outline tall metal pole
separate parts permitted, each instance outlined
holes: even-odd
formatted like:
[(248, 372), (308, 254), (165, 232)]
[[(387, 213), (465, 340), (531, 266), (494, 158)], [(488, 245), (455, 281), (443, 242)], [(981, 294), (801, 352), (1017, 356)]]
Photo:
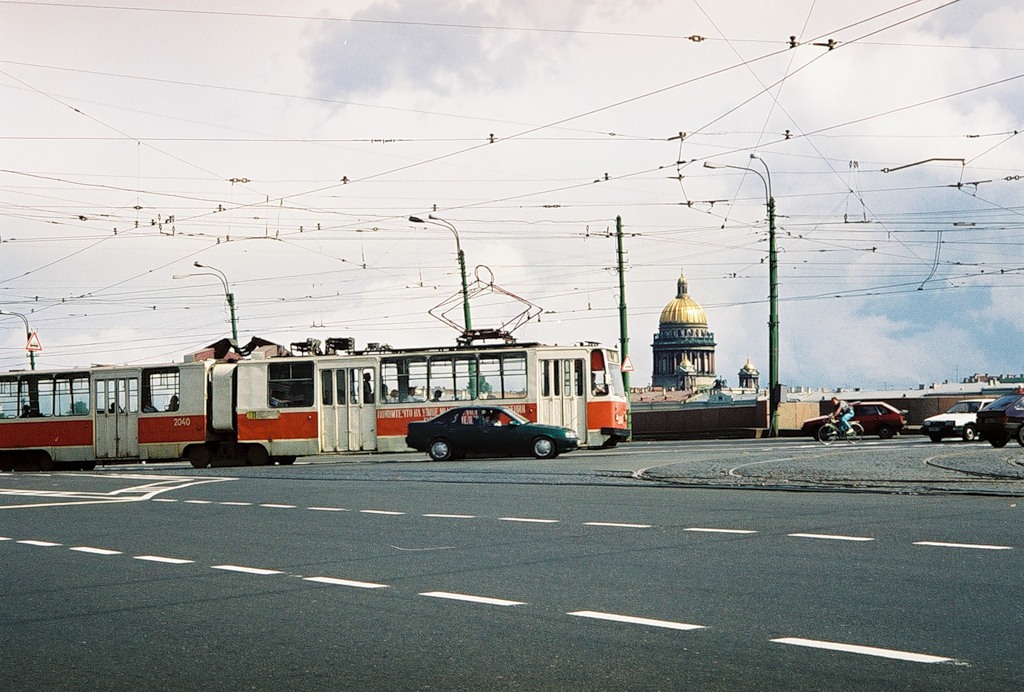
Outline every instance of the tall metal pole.
[(779, 412), (781, 396), (779, 389), (779, 333), (777, 257), (775, 219), (775, 199), (769, 195), (768, 205), (769, 227), (769, 273), (770, 289), (769, 300), (770, 304), (769, 325), (769, 362), (770, 410), (769, 437), (778, 437), (779, 431)]
[(456, 240), (457, 254), (460, 269), (462, 298), (463, 302), (464, 324), (464, 332), (468, 333), (472, 328), (470, 305), (466, 272), (465, 256), (461, 246), (459, 235), (455, 226), (444, 219), (429, 214), (426, 220), (416, 216), (408, 216), (409, 221), (413, 223), (432, 223), (443, 226), (452, 232)]
[[(32, 338), (32, 334), (28, 320), (24, 314), (8, 311), (0, 311), (0, 314), (5, 314), (19, 317), (24, 322), (26, 333), (26, 345), (28, 345)], [(30, 369), (35, 371), (35, 358), (34, 351), (28, 350), (30, 361)]]
[(223, 271), (202, 263), (195, 261), (192, 266), (211, 270), (208, 272), (200, 272), (188, 274), (176, 274), (171, 278), (178, 279), (183, 279), (195, 276), (210, 275), (214, 276), (220, 280), (224, 289), (227, 304), (229, 308), (232, 336), (233, 341), (238, 345), (237, 323), (236, 319), (234, 295), (230, 288), (227, 278)]
[(781, 389), (779, 383), (779, 330), (778, 297), (777, 254), (775, 219), (775, 202), (772, 192), (770, 170), (766, 162), (755, 153), (751, 153), (749, 158), (761, 161), (767, 171), (765, 176), (755, 169), (705, 161), (703, 165), (707, 168), (729, 168), (746, 171), (756, 174), (765, 186), (769, 231), (769, 317), (768, 323), (769, 339), (769, 381), (768, 386), (769, 426), (768, 433), (770, 437), (777, 437), (779, 432), (779, 409), (781, 401)]
[[(629, 351), (627, 308), (625, 289), (625, 261), (623, 245), (623, 228), (621, 215), (616, 217), (617, 259), (619, 283), (619, 294), (620, 298), (619, 306), (621, 362), (625, 362)], [(627, 428), (631, 431), (630, 380), (630, 372), (623, 372), (622, 375), (624, 388), (627, 401)]]

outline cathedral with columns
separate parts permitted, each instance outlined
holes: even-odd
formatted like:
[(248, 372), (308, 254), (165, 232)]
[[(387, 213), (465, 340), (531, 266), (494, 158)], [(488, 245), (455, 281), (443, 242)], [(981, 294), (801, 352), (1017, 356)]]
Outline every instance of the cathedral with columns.
[[(693, 392), (723, 387), (723, 381), (716, 373), (714, 333), (709, 330), (705, 311), (697, 301), (689, 295), (686, 277), (681, 274), (678, 280), (676, 296), (666, 304), (660, 315), (658, 332), (653, 336), (653, 365), (652, 386)], [(748, 358), (745, 364), (739, 371), (739, 388), (757, 390), (759, 386), (759, 372)]]

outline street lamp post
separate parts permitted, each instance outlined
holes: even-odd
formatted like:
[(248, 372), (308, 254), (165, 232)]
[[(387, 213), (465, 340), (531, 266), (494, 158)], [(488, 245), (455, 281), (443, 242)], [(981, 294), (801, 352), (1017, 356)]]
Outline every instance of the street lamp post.
[(775, 202), (772, 192), (770, 170), (766, 162), (755, 153), (751, 153), (750, 158), (760, 161), (766, 170), (765, 176), (753, 168), (714, 163), (709, 161), (704, 162), (705, 168), (731, 168), (750, 172), (756, 174), (765, 186), (769, 233), (769, 318), (768, 325), (769, 331), (769, 437), (777, 437), (779, 429), (779, 410), (781, 395), (779, 388), (779, 332), (778, 299), (777, 256), (775, 218)]
[(408, 218), (411, 223), (424, 224), (431, 223), (445, 227), (453, 233), (455, 238), (461, 278), (461, 288), (463, 301), (464, 327), (465, 333), (470, 332), (472, 328), (466, 271), (465, 257), (462, 249), (458, 232), (454, 225), (447, 221), (431, 214), (425, 219), (415, 216), (409, 216)]
[(229, 308), (232, 333), (232, 338), (237, 346), (238, 340), (234, 296), (231, 290), (226, 276), (223, 271), (196, 261), (192, 265), (198, 268), (208, 269), (208, 272), (198, 272), (187, 274), (177, 274), (172, 277), (175, 279), (183, 279), (198, 276), (211, 275), (217, 277), (221, 282), (223, 286), (227, 303)]
[[(18, 317), (24, 322), (26, 334), (26, 344), (28, 345), (32, 338), (32, 334), (27, 317), (23, 314), (10, 311), (0, 311), (0, 315), (10, 315)], [(29, 350), (30, 366), (30, 370), (35, 370), (35, 356), (34, 351)]]

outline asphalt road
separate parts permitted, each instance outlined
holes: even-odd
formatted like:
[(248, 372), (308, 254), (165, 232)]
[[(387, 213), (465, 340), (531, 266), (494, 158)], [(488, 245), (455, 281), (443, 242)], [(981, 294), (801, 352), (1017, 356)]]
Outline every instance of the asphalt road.
[[(1013, 467), (1012, 451), (955, 443), (938, 445), (906, 439), (837, 450), (794, 440), (633, 445), (546, 462), (524, 459), (426, 463), (421, 455), (368, 456), (347, 462), (197, 471), (183, 465), (108, 467), (92, 473), (0, 474), (0, 662), (5, 690), (74, 689), (912, 689), (1017, 690), (1024, 688), (1019, 591), (1024, 535), (1012, 478), (994, 478), (995, 489), (972, 486), (979, 466)], [(961, 489), (950, 478), (915, 491), (886, 485), (847, 492), (822, 484), (829, 468), (905, 466), (929, 475), (936, 454), (975, 459)], [(783, 470), (805, 473), (820, 472), (788, 485)]]

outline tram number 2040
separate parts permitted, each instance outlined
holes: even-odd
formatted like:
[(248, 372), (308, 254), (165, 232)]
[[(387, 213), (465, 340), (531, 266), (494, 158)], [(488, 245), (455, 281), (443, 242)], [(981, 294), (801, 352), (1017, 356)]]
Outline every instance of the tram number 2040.
[(177, 417), (173, 419), (173, 427), (187, 427), (191, 425), (191, 419), (187, 417)]

